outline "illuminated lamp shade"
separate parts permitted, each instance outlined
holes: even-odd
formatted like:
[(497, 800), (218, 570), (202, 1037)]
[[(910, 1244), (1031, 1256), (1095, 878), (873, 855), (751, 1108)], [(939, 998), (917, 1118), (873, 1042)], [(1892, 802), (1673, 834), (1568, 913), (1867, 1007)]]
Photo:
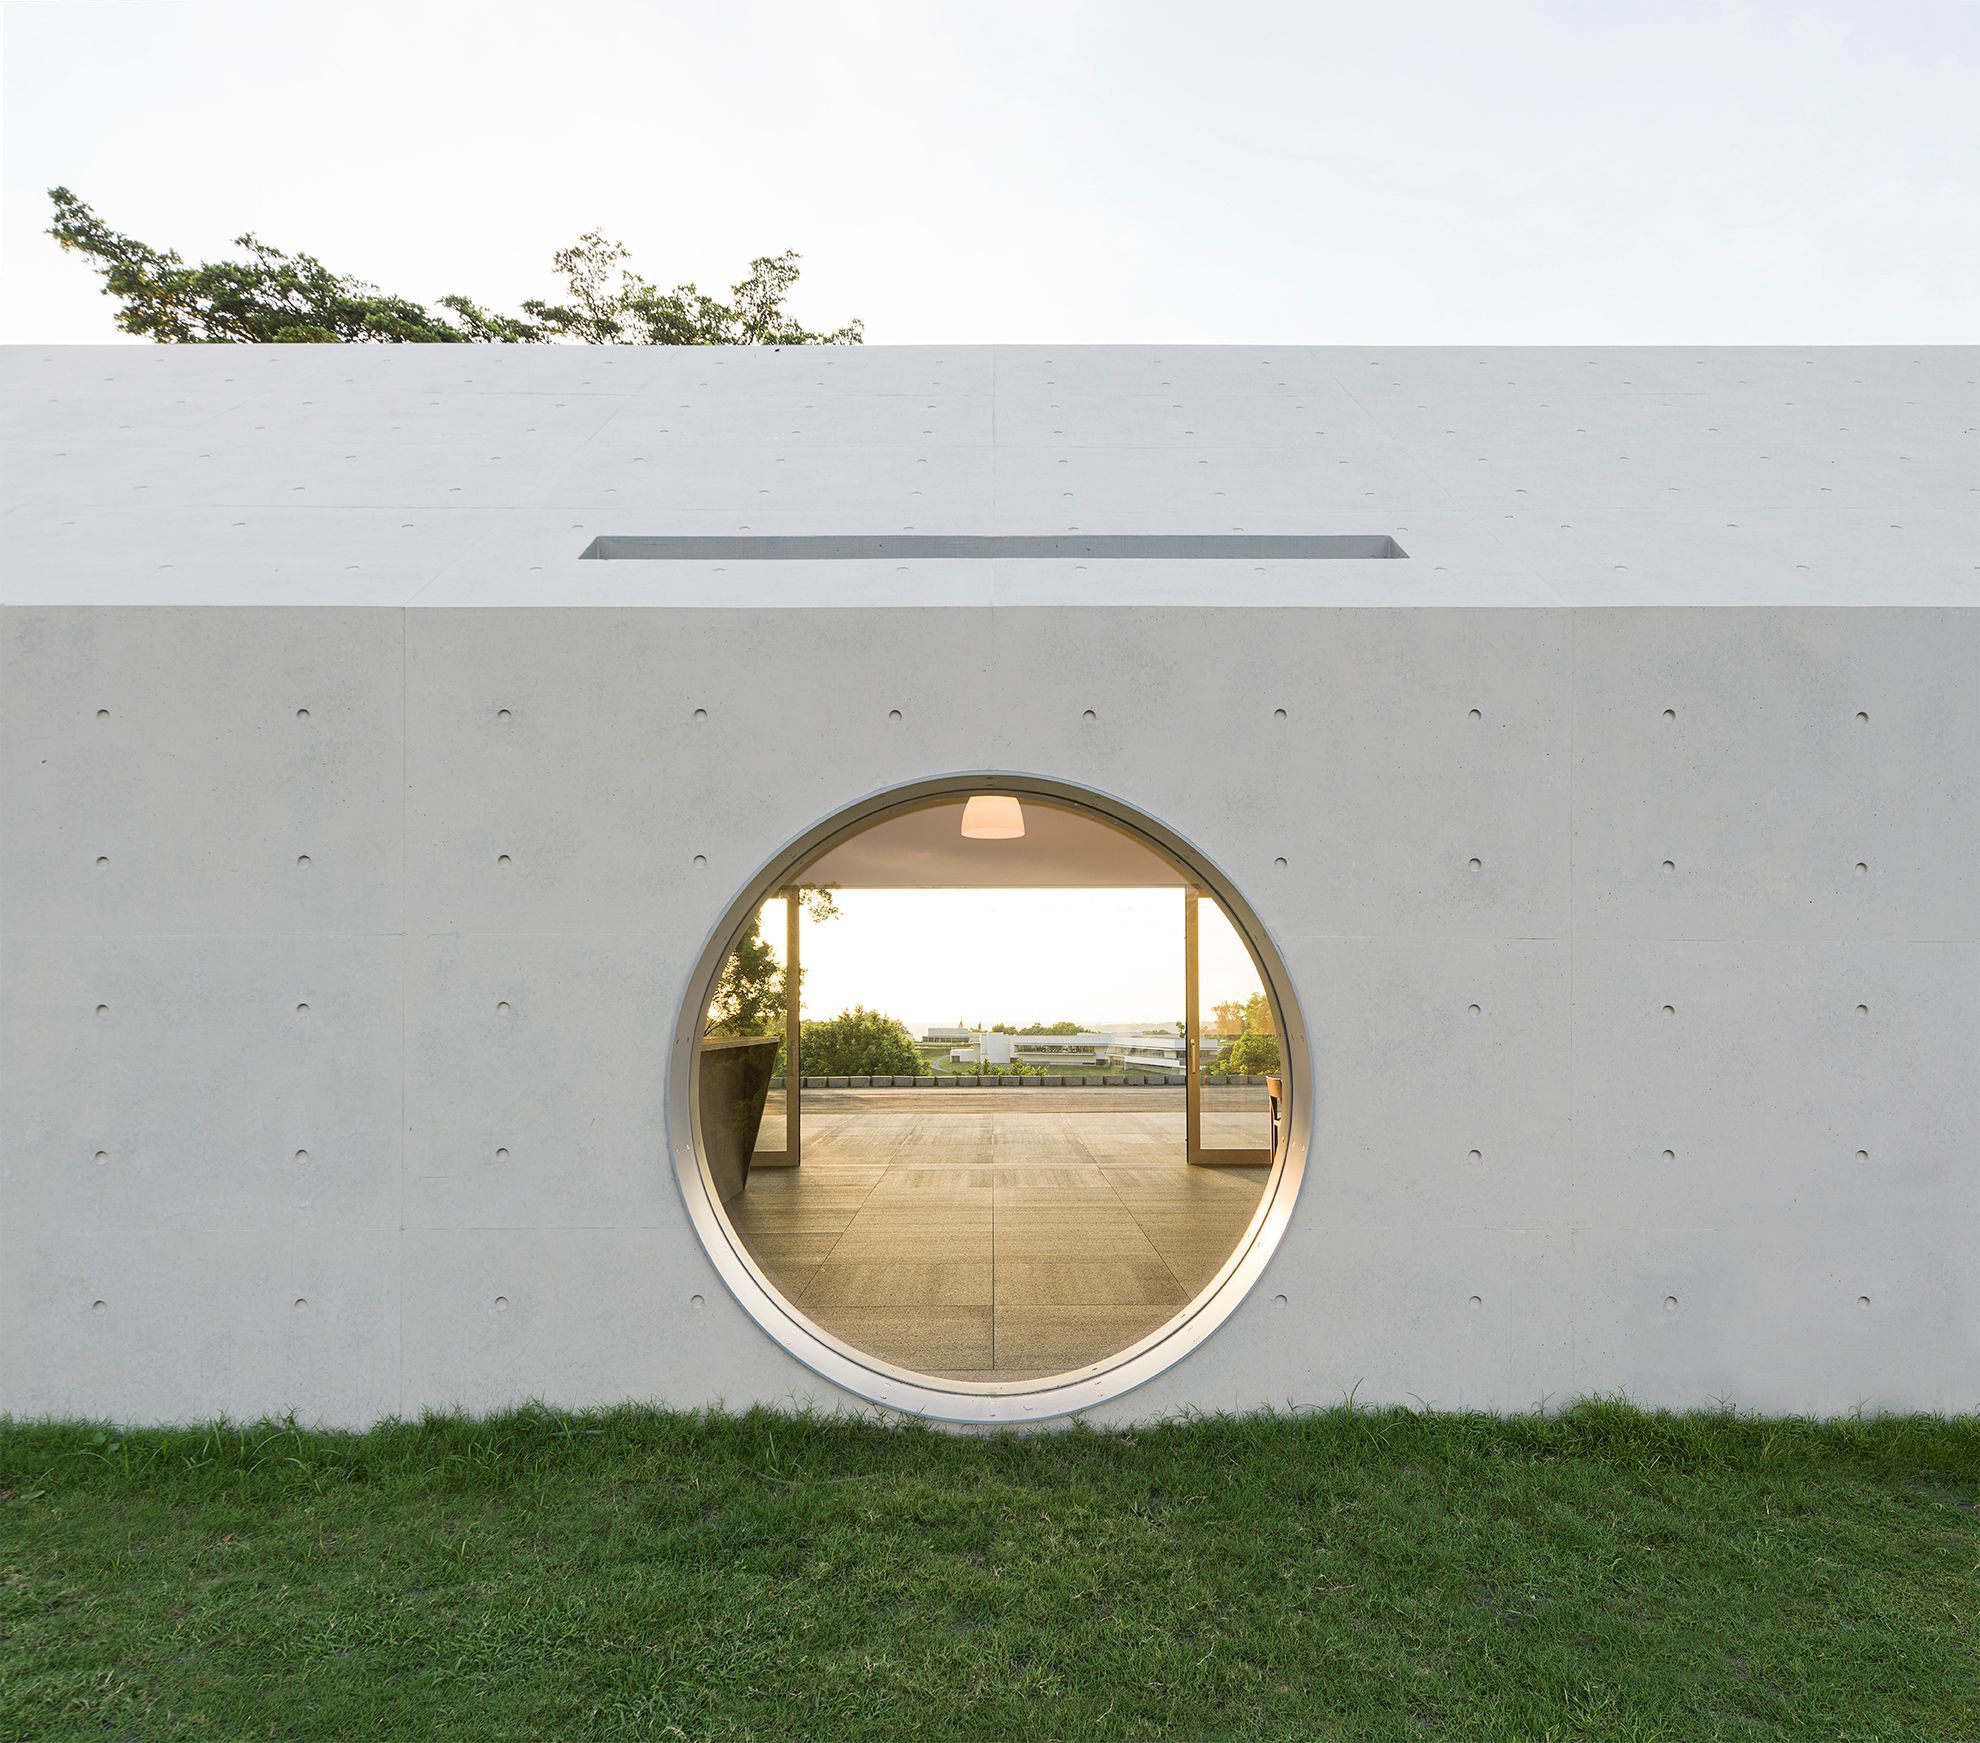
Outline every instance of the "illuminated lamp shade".
[(1025, 823), (1020, 803), (1014, 795), (972, 795), (965, 804), (961, 825), (961, 836), (972, 839), (999, 840), (1019, 838), (1025, 834)]

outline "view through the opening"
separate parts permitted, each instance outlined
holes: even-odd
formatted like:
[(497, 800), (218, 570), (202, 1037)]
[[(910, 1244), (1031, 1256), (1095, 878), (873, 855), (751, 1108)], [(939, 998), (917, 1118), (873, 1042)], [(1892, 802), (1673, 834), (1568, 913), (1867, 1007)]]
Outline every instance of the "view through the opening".
[(1007, 1382), (1063, 1374), (1112, 1357), (1162, 1327), (1210, 1285), (1250, 1227), (1274, 1161), (1281, 1066), (1273, 1009), (1249, 949), (1222, 907), (1165, 858), (1091, 813), (1027, 799), (1021, 839), (965, 837), (960, 799), (880, 822), (802, 871), (795, 887), (765, 902), (726, 960), (708, 1008), (698, 1095), (709, 1169), (732, 1229), (779, 1293), (818, 1327), (870, 1356), (935, 1377)]

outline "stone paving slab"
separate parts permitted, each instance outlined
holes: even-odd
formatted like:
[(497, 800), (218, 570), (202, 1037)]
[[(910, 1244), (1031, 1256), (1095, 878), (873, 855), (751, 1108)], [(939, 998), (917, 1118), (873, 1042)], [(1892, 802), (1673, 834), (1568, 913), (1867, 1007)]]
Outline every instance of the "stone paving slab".
[(776, 1286), (821, 1328), (887, 1361), (926, 1372), (988, 1380), (1036, 1377), (1099, 1361), (1152, 1332), (1208, 1284), (1248, 1225), (1267, 1178), (1264, 1168), (1200, 1169), (1184, 1163), (1182, 1090), (1101, 1087), (1075, 1090), (807, 1090), (807, 1123), (803, 1163), (797, 1169), (759, 1170), (729, 1210), (742, 1239)]

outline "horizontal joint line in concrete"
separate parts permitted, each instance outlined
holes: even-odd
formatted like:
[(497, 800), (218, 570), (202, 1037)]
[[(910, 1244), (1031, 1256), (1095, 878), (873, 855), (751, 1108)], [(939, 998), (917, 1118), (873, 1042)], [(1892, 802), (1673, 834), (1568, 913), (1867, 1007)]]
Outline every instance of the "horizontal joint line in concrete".
[(917, 558), (1079, 558), (1158, 559), (1271, 558), (1301, 560), (1330, 559), (1398, 559), (1407, 555), (1390, 535), (1210, 534), (992, 535), (865, 535), (833, 534), (780, 536), (597, 535), (579, 556), (593, 560), (703, 561), (719, 559), (742, 561), (841, 560)]

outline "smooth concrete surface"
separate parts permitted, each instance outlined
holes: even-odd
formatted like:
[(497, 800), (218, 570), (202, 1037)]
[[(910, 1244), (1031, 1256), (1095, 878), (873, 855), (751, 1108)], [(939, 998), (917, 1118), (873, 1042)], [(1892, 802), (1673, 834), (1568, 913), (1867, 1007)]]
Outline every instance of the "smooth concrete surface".
[(686, 976), (718, 914), (777, 848), (856, 795), (947, 768), (1032, 768), (1119, 795), (1168, 822), (1244, 889), (1287, 962), (1313, 1041), (1316, 1142), (1302, 1194), (1263, 1282), (1207, 1345), (1111, 1413), (1370, 1399), (1514, 1409), (1591, 1390), (1765, 1409), (1971, 1408), (1980, 1402), (1980, 1231), (1979, 618), (1929, 610), (1363, 611), (11, 610), (2, 619), (0, 914), (5, 1408), (150, 1418), (288, 1409), (338, 1422), (455, 1403), (844, 1399), (782, 1353), (728, 1296), (687, 1220), (664, 1148), (665, 1067)]
[[(1244, 892), (1283, 959), (1311, 1038), (1314, 1142), (1302, 1191), (1260, 1284), (1188, 1359), (1094, 1416), (1362, 1400), (1518, 1409), (1587, 1392), (1778, 1411), (1980, 1408), (1980, 704), (1969, 353), (1884, 351), (1400, 353), (1025, 349), (778, 354), (121, 347), (0, 353), (7, 416), (0, 611), (0, 1410), (154, 1419), (281, 1411), (343, 1424), (430, 1407), (607, 1401), (860, 1404), (790, 1358), (729, 1295), (688, 1219), (665, 1146), (674, 1024), (715, 921), (777, 852), (862, 795), (947, 772), (1027, 771), (1109, 794), (1166, 824)], [(1059, 517), (1108, 531), (1392, 534), (1409, 559), (1250, 566), (1166, 562), (742, 565), (580, 562), (598, 533), (1060, 532)]]
[[(0, 603), (409, 605), (1354, 605), (1973, 604), (1980, 598), (1974, 543), (1979, 350), (1946, 347), (1498, 348), (936, 346), (772, 349), (429, 346), (128, 346), (0, 349)], [(851, 536), (1387, 536), (1410, 554), (1403, 560), (958, 560), (585, 562), (594, 538)]]

